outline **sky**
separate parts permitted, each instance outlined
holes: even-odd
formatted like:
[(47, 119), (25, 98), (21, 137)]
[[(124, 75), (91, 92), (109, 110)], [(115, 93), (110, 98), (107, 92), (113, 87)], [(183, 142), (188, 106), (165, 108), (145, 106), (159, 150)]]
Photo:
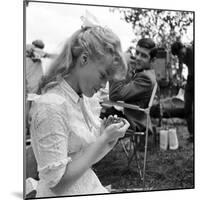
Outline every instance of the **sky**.
[[(94, 16), (98, 21), (102, 25), (107, 26), (113, 30), (119, 37), (121, 41), (122, 46), (122, 50), (126, 50), (131, 45), (132, 35), (132, 31), (131, 24), (128, 24), (120, 18), (118, 11), (114, 13), (109, 11), (109, 7), (97, 6), (92, 6), (78, 5), (47, 3), (30, 2), (26, 10), (26, 41), (27, 45), (36, 39), (40, 39), (44, 42), (45, 46), (44, 50), (50, 53), (58, 53), (67, 38), (71, 36), (74, 32), (80, 28), (83, 23), (80, 16), (85, 16), (85, 13), (88, 12)], [(45, 73), (51, 60), (47, 59), (43, 59), (43, 68)]]
[(131, 39), (132, 31), (131, 24), (127, 24), (127, 23), (120, 19), (120, 15), (116, 12), (115, 13), (109, 12), (109, 7), (90, 6), (74, 5), (64, 4), (60, 4), (34, 3), (30, 2), (27, 8), (26, 13), (26, 33), (27, 43), (31, 43), (35, 39), (42, 39), (45, 44), (45, 50), (52, 52), (57, 51), (62, 45), (65, 40), (75, 31), (80, 28), (82, 24), (81, 17), (85, 14), (86, 10), (96, 17), (101, 24), (107, 26), (113, 30), (120, 37), (122, 44), (122, 49), (125, 50), (129, 47), (131, 43)]

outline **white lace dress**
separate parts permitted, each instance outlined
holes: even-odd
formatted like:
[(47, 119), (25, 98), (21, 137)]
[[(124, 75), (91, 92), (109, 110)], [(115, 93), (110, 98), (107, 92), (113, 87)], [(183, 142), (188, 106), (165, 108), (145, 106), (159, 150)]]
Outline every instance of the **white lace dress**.
[(34, 153), (37, 161), (40, 181), (38, 183), (36, 197), (46, 197), (61, 196), (104, 193), (108, 193), (108, 191), (103, 187), (98, 178), (92, 169), (88, 169), (73, 185), (66, 187), (62, 193), (54, 193), (50, 188), (56, 185), (63, 175), (69, 162), (73, 161), (74, 156), (82, 151), (89, 144), (95, 141), (99, 134), (99, 126), (100, 121), (96, 120), (91, 111), (89, 100), (88, 98), (80, 98), (70, 86), (63, 79), (60, 84), (53, 89), (48, 91), (48, 93), (40, 96), (33, 104), (31, 111), (31, 125), (30, 129), (31, 133), (31, 140)]

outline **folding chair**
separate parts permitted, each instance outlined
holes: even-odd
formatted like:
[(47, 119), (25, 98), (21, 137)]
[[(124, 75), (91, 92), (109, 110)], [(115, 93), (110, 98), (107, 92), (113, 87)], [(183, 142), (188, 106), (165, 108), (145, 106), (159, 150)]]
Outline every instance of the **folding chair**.
[[(120, 142), (127, 157), (128, 161), (128, 168), (131, 163), (134, 156), (135, 156), (136, 161), (139, 172), (141, 179), (143, 182), (143, 188), (145, 188), (145, 178), (146, 166), (147, 154), (148, 140), (148, 136), (150, 117), (150, 110), (153, 103), (154, 98), (156, 93), (157, 87), (157, 83), (155, 83), (150, 100), (147, 108), (141, 108), (138, 106), (130, 104), (119, 102), (106, 101), (102, 102), (102, 106), (117, 106), (125, 108), (133, 109), (134, 110), (138, 110), (145, 113), (146, 115), (147, 120), (146, 123), (146, 127), (145, 132), (135, 132), (129, 128), (124, 138), (121, 139)], [(143, 171), (141, 168), (139, 161), (139, 155), (136, 146), (136, 142), (135, 138), (142, 135), (145, 135), (145, 144), (143, 166)], [(128, 137), (129, 139), (129, 146), (127, 147), (124, 140), (125, 139)]]

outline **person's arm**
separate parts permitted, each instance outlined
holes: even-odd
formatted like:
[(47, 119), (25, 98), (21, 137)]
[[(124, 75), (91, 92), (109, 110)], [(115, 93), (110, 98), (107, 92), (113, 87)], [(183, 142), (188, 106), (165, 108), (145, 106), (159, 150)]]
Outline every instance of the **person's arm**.
[(65, 172), (63, 176), (57, 185), (53, 188), (52, 189), (55, 193), (59, 193), (67, 187), (68, 187), (72, 184), (79, 178), (94, 164), (103, 158), (113, 147), (116, 143), (119, 138), (124, 136), (125, 133), (129, 126), (129, 124), (126, 120), (126, 122), (123, 126), (123, 122), (117, 124), (113, 124), (106, 128), (103, 132), (101, 136), (97, 138), (96, 142), (93, 143), (83, 150), (81, 154), (80, 154), (72, 160), (67, 167)]
[(182, 78), (183, 64), (182, 62), (179, 62), (178, 74), (180, 78)]
[(136, 74), (136, 77), (128, 83), (127, 83), (124, 81), (114, 81), (110, 82), (109, 95), (110, 100), (115, 101), (126, 101), (133, 100), (139, 96), (142, 98), (142, 95), (152, 89), (152, 84), (150, 78), (147, 76), (143, 75), (137, 76)]
[[(62, 192), (65, 188), (70, 186), (88, 170), (93, 164), (97, 162), (105, 156), (112, 148), (119, 137), (123, 137), (126, 131), (130, 124), (126, 121), (125, 125), (121, 123), (111, 125), (103, 130), (102, 134), (97, 138), (96, 142), (93, 143), (79, 153), (70, 161), (68, 154), (68, 134), (69, 128), (66, 127), (66, 123), (62, 117), (62, 111), (49, 107), (44, 109), (40, 109), (39, 113), (33, 123), (36, 128), (36, 133), (38, 136), (35, 140), (34, 145), (35, 143), (37, 147), (39, 152), (39, 158), (36, 160), (39, 161), (39, 169), (42, 169), (42, 175), (51, 189), (56, 193)], [(108, 143), (112, 141), (112, 144)]]
[(70, 162), (66, 168), (65, 172), (58, 184), (54, 187), (52, 189), (55, 193), (59, 193), (63, 191), (66, 188), (70, 186), (79, 178), (94, 164), (103, 158), (111, 149), (108, 145), (108, 143), (105, 136), (100, 136), (96, 142), (91, 144), (80, 154), (77, 157), (73, 158), (72, 162)]

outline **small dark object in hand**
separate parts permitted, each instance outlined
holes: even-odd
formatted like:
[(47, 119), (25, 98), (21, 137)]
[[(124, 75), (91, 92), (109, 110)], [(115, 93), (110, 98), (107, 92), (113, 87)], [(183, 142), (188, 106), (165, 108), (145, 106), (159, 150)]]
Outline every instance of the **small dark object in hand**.
[(123, 119), (115, 116), (113, 117), (109, 117), (106, 122), (105, 125), (105, 127), (109, 126), (111, 124), (123, 122)]

